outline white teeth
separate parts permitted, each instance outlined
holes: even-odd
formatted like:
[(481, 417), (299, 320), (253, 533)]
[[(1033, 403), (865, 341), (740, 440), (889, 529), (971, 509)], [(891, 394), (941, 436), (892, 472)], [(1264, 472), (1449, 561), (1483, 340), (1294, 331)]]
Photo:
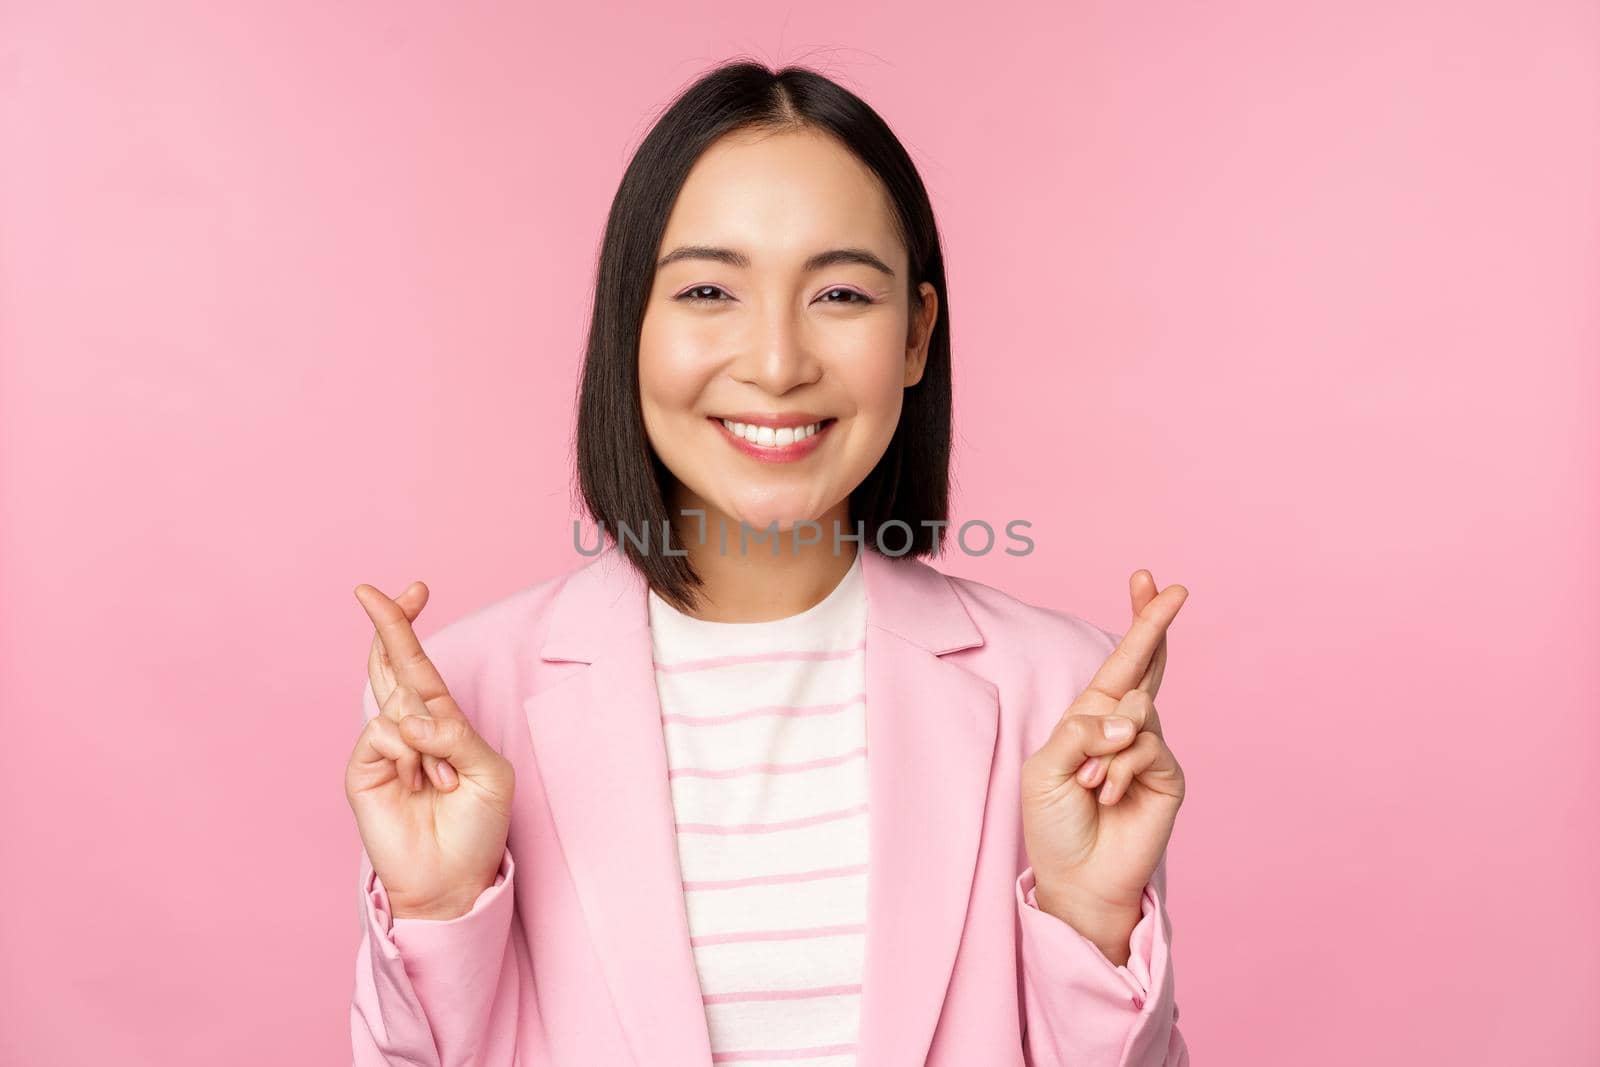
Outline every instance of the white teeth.
[(819, 431), (821, 423), (815, 423), (801, 427), (785, 427), (776, 430), (769, 426), (760, 426), (735, 422), (727, 419), (721, 419), (722, 424), (735, 434), (753, 443), (768, 447), (785, 447), (813, 435)]

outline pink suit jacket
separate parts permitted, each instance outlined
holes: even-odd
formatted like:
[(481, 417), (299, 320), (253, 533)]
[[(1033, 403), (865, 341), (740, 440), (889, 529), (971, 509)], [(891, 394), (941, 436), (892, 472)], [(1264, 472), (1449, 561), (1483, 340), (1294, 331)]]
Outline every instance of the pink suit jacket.
[[(385, 891), (363, 850), (359, 879), (362, 921), (351, 1015), (354, 1063), (492, 1067), (705, 1067), (713, 1062), (682, 892), (643, 580), (614, 546), (568, 571), (458, 618), (422, 642), (477, 731), (517, 769), (514, 809), (498, 879), (464, 916), (448, 921), (391, 919)], [(1177, 1019), (1165, 892), (1165, 856), (1146, 888), (1127, 966), (1118, 967), (1072, 926), (1037, 907), (1020, 824), (1019, 771), (1120, 638), (1073, 615), (1025, 603), (989, 586), (862, 548), (869, 621), (866, 642), (869, 809), (868, 919), (857, 1056), (860, 1067), (1181, 1067), (1189, 1062)], [(366, 716), (378, 714), (369, 684), (362, 695)]]

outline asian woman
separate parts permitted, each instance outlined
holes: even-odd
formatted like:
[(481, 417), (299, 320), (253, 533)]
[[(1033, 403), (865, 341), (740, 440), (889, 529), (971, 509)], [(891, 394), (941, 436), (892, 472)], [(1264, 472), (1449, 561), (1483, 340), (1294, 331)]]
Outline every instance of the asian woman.
[(367, 583), (354, 590), (373, 625), (362, 729), (346, 770), (346, 790), (364, 846), (359, 880), (364, 924), (351, 1012), (355, 1064), (511, 1067), (784, 1063), (790, 1067), (1179, 1067), (1189, 1060), (1177, 1023), (1164, 857), (1186, 786), (1156, 711), (1170, 627), (1188, 592), (1138, 570), (1129, 581), (1131, 623), (1119, 634), (931, 565), (946, 542), (952, 415), (950, 301), (931, 201), (907, 153), (881, 118), (856, 95), (811, 69), (732, 62), (699, 78), (661, 115), (623, 174), (606, 226), (576, 417), (576, 484), (602, 539), (581, 563), (418, 637), (413, 628), (429, 596), (418, 581), (391, 599)]

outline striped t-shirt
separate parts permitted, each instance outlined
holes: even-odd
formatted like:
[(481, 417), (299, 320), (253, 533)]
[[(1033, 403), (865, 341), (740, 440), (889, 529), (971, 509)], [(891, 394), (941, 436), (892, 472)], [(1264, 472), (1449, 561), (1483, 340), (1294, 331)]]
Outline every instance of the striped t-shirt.
[(684, 615), (651, 591), (649, 617), (685, 900), (714, 1063), (781, 1063), (788, 1067), (854, 1067), (865, 945), (868, 845), (865, 682), (866, 602), (859, 548), (850, 569), (828, 597), (796, 616), (756, 623), (711, 622)]

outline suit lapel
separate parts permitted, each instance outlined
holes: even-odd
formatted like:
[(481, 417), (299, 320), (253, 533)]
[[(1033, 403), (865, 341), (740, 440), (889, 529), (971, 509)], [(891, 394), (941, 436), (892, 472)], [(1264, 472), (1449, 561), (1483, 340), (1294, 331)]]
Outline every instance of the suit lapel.
[[(648, 625), (647, 586), (613, 546), (570, 576), (558, 593), (542, 658), (588, 664), (524, 701), (535, 754), (559, 838), (614, 1003), (639, 1063), (711, 1064), (711, 1051), (684, 903)], [(910, 1067), (924, 1062), (942, 1006), (966, 917), (998, 724), (998, 699), (991, 685), (940, 656), (983, 640), (945, 576), (917, 560), (888, 558), (863, 548), (863, 575), (868, 605), (866, 656), (869, 811), (868, 915), (858, 1060), (862, 1067)]]
[(525, 701), (534, 751), (563, 854), (572, 874), (586, 923), (619, 1016), (638, 1064), (711, 1064), (711, 1051), (683, 895), (643, 582), (614, 548), (574, 574), (560, 592), (543, 657), (590, 664)]
[(986, 681), (940, 656), (982, 643), (982, 638), (945, 576), (915, 559), (892, 559), (866, 549), (863, 561), (869, 607), (866, 645), (869, 799), (868, 918), (858, 1063), (863, 1067), (911, 1067), (924, 1064), (944, 1001), (969, 902), (998, 724), (998, 695)]

